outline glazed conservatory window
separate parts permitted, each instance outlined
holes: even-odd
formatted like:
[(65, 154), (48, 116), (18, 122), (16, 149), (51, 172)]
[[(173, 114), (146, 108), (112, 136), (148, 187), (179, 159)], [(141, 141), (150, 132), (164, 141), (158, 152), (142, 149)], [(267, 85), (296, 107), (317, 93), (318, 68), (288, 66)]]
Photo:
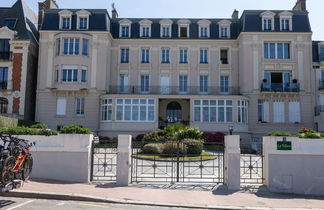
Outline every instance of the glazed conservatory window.
[(155, 120), (155, 100), (153, 99), (116, 99), (116, 120), (119, 121), (132, 121), (147, 122), (151, 122)]
[(238, 100), (237, 104), (238, 106), (238, 122), (241, 123), (246, 123), (248, 122), (247, 115), (248, 102), (244, 100)]
[(103, 99), (101, 102), (101, 121), (111, 121), (112, 119), (112, 99)]
[(233, 101), (231, 100), (195, 100), (194, 103), (194, 121), (197, 122), (203, 122), (220, 123), (224, 123), (233, 122)]

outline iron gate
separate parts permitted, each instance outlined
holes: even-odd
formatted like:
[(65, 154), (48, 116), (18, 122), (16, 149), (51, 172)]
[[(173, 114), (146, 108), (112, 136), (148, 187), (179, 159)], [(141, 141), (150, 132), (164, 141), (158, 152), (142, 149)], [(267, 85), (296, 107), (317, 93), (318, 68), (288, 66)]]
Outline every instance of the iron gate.
[(116, 179), (117, 156), (117, 143), (108, 143), (104, 144), (94, 143), (92, 145), (91, 167), (91, 181), (116, 182)]
[(142, 145), (134, 145), (133, 143), (131, 160), (132, 164), (131, 171), (131, 183), (143, 183), (141, 182), (151, 183), (158, 182), (163, 183), (174, 183), (178, 182), (193, 183), (224, 183), (224, 157), (223, 148), (215, 150), (205, 148), (204, 152), (199, 155), (182, 155), (179, 151), (172, 154), (154, 154), (144, 155), (142, 149)]
[(260, 143), (254, 143), (252, 147), (252, 145), (241, 145), (240, 169), (240, 175), (241, 183), (252, 184), (263, 184), (264, 177), (263, 172), (263, 157), (262, 144)]

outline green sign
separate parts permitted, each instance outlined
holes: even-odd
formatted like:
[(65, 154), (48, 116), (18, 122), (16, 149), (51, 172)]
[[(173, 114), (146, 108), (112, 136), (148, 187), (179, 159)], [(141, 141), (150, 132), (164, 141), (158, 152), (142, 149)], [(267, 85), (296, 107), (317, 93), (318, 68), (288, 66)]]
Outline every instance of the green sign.
[(278, 141), (277, 144), (277, 150), (292, 150), (292, 146), (290, 145), (292, 145), (290, 141)]

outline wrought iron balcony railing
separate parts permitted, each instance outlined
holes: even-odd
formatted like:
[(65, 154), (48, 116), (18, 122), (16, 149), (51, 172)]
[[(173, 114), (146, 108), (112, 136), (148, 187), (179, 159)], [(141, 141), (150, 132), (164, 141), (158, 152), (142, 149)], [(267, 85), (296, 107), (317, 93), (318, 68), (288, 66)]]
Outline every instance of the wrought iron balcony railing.
[(315, 115), (318, 116), (319, 116), (321, 112), (324, 112), (324, 105), (318, 105), (320, 106), (316, 106), (315, 109)]
[(7, 82), (3, 81), (1, 82), (0, 83), (0, 90), (7, 90)]
[(192, 95), (239, 95), (240, 93), (239, 87), (216, 87), (218, 86), (205, 87), (203, 88), (199, 86), (188, 86), (184, 87), (176, 86), (151, 86), (147, 87), (137, 86), (110, 86), (108, 93), (111, 94), (148, 94), (181, 95), (185, 95), (183, 94)]
[(320, 80), (319, 83), (319, 90), (324, 90), (324, 80)]
[(12, 52), (0, 52), (0, 60), (9, 61), (13, 60), (12, 59)]
[(264, 92), (300, 92), (300, 87), (298, 83), (286, 83), (288, 84), (280, 83), (262, 83), (261, 87), (261, 91)]

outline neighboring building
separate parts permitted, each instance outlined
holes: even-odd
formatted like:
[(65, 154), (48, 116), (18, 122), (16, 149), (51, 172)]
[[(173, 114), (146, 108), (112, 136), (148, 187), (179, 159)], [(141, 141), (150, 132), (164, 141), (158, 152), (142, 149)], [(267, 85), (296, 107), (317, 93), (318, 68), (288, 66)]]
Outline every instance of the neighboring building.
[(43, 122), (54, 128), (74, 123), (93, 129), (101, 135), (114, 136), (121, 133), (137, 134), (164, 127), (171, 123), (180, 122), (199, 127), (202, 131), (228, 132), (229, 126), (234, 126), (234, 133), (240, 134), (244, 138), (258, 138), (268, 132), (278, 130), (296, 132), (301, 126), (314, 127), (314, 111), (308, 107), (314, 107), (312, 67), (312, 33), (306, 9), (305, 1), (299, 0), (292, 11), (244, 11), (239, 19), (236, 9), (230, 19), (161, 19), (117, 18), (117, 12), (114, 8), (111, 19), (105, 10), (88, 10), (62, 9), (46, 10), (42, 27), (40, 31), (40, 57), (37, 107), (36, 120)]
[(313, 66), (315, 74), (315, 107), (315, 117), (316, 129), (321, 132), (324, 132), (324, 41), (313, 41)]
[(33, 120), (35, 115), (35, 102), (37, 78), (38, 41), (37, 21), (37, 17), (31, 9), (22, 0), (18, 0), (11, 8), (0, 8), (0, 114), (3, 115), (24, 119)]

